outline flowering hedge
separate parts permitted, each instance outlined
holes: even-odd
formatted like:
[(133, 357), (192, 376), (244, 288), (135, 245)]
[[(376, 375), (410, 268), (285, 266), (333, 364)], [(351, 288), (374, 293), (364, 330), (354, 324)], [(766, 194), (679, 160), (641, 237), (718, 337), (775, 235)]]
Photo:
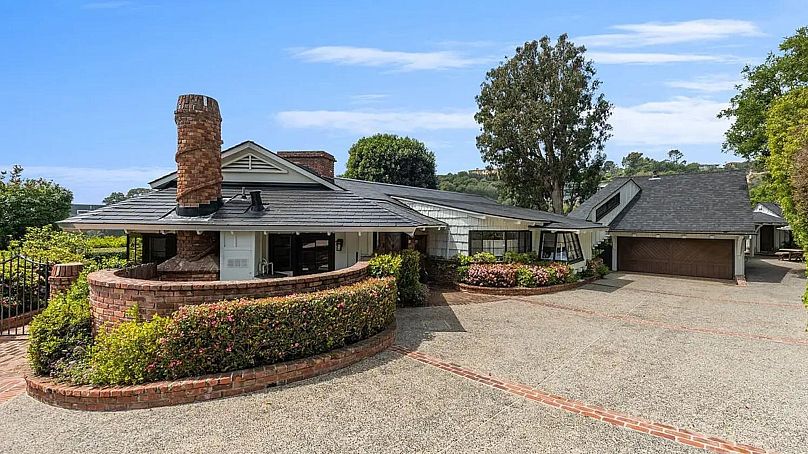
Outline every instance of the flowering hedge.
[(552, 262), (541, 265), (507, 264), (497, 264), (477, 263), (470, 265), (462, 281), (467, 284), (484, 287), (497, 287), (501, 288), (514, 287), (540, 287), (577, 281), (578, 276), (570, 266), (562, 263)]
[(244, 299), (201, 305), (184, 306), (170, 317), (155, 317), (147, 321), (130, 321), (99, 332), (96, 337), (92, 337), (85, 274), (62, 302), (55, 302), (33, 321), (29, 357), (35, 373), (79, 384), (112, 385), (132, 384), (249, 368), (318, 354), (370, 337), (384, 330), (393, 322), (398, 289), (393, 278), (369, 279), (356, 284), (325, 291), (260, 299)]
[(213, 304), (186, 306), (174, 314), (160, 341), (160, 364), (154, 365), (164, 370), (168, 379), (248, 368), (319, 354), (367, 338), (384, 330), (393, 322), (397, 295), (395, 280), (388, 279), (370, 279), (353, 285), (315, 293), (260, 299), (244, 299)]

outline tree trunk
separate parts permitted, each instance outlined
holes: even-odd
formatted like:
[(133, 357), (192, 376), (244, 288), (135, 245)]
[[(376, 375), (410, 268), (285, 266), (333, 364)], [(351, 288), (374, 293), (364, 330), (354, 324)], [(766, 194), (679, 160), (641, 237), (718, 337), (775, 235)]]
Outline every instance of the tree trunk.
[(564, 212), (563, 199), (563, 184), (557, 180), (553, 182), (553, 186), (551, 194), (553, 212), (561, 214), (565, 213)]

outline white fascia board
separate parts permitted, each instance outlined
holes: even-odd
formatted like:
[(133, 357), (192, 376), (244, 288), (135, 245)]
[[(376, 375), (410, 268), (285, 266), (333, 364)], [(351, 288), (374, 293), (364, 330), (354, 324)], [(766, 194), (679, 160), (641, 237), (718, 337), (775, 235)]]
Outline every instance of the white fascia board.
[[(133, 232), (188, 231), (238, 231), (281, 232), (373, 232), (398, 233), (413, 233), (417, 230), (424, 227), (384, 227), (362, 226), (350, 227), (346, 226), (332, 227), (323, 227), (275, 226), (269, 227), (249, 225), (239, 226), (233, 226), (178, 224), (125, 224), (59, 223), (60, 227), (68, 231), (111, 230), (125, 230)], [(444, 226), (435, 226), (436, 229)]]

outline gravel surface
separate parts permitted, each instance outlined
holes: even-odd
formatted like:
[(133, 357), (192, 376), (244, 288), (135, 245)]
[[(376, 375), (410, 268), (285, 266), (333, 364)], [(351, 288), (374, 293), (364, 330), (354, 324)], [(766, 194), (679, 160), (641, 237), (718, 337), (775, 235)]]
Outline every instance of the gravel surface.
[[(719, 282), (615, 273), (600, 284), (562, 293), (525, 298), (472, 299), (456, 294), (445, 300), (463, 304), (398, 310), (398, 343), (474, 370), (625, 413), (787, 453), (804, 452), (808, 442), (808, 360), (808, 346), (672, 330), (543, 306), (535, 302), (590, 309), (616, 315), (631, 314), (648, 320), (794, 338), (804, 336), (805, 318), (797, 299), (806, 282), (798, 265), (752, 260), (749, 287), (742, 288)], [(191, 405), (114, 413), (75, 412), (47, 406), (23, 395), (0, 404), (0, 453), (261, 452), (685, 452), (690, 448), (528, 401), (387, 351), (342, 371), (265, 392)], [(753, 305), (749, 302), (794, 303), (794, 307)]]

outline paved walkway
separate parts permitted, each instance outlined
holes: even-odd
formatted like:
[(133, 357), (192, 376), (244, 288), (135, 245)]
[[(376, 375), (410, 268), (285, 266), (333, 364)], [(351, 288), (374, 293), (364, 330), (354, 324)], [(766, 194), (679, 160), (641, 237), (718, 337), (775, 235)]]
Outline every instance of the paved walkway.
[(617, 273), (595, 284), (559, 294), (514, 298), (479, 298), (448, 291), (433, 298), (433, 306), (399, 310), (396, 348), (333, 374), (247, 396), (176, 407), (115, 413), (83, 413), (49, 407), (22, 395), (0, 405), (5, 441), (0, 441), (0, 452), (216, 452), (237, 450), (245, 452), (626, 452), (772, 452), (802, 453), (808, 445), (808, 376), (807, 313), (799, 301), (806, 282), (801, 265), (755, 259), (750, 265), (749, 287), (743, 288), (724, 282)]
[(25, 386), (24, 376), (28, 370), (26, 358), (27, 340), (27, 336), (0, 336), (0, 404), (24, 392)]

